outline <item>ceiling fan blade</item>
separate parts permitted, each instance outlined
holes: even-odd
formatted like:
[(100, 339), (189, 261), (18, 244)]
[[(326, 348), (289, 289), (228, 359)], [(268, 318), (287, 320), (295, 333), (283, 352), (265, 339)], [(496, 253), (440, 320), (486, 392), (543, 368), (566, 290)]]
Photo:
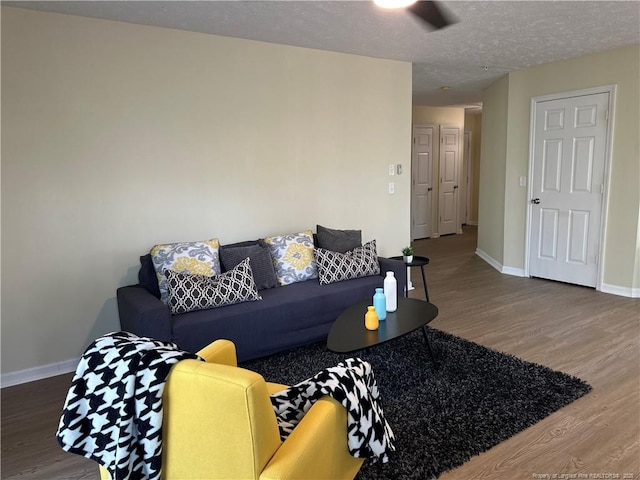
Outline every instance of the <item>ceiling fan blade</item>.
[(407, 10), (418, 17), (423, 21), (429, 24), (436, 29), (441, 29), (457, 22), (450, 15), (446, 15), (444, 9), (438, 6), (436, 1), (432, 1), (420, 0), (409, 6)]

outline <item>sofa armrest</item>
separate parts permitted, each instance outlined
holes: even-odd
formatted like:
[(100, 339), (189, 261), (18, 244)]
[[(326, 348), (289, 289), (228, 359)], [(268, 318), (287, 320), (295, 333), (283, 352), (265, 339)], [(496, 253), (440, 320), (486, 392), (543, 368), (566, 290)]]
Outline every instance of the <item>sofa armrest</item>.
[(384, 277), (387, 271), (393, 271), (397, 283), (398, 297), (403, 297), (406, 288), (407, 274), (406, 267), (403, 261), (390, 259), (385, 257), (378, 257), (380, 268), (380, 274)]
[(134, 285), (117, 288), (117, 299), (120, 322), (122, 330), (130, 332), (140, 336), (144, 336), (163, 341), (172, 341), (172, 318), (168, 306), (163, 303), (146, 289), (140, 285)]
[(347, 413), (345, 408), (331, 397), (323, 397), (312, 406), (270, 460), (260, 475), (261, 480), (338, 479), (353, 479), (362, 465), (364, 460), (350, 455), (347, 443)]

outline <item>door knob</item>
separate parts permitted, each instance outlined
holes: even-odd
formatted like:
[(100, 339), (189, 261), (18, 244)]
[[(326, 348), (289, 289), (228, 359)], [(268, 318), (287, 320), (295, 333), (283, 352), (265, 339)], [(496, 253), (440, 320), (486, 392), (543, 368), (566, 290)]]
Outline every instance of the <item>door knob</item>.
[(428, 191), (432, 191), (432, 187), (428, 187), (427, 191), (428, 189)]
[(457, 189), (458, 187), (458, 185), (454, 185), (454, 187), (452, 188)]
[(534, 204), (540, 204), (540, 200), (539, 198), (535, 198), (531, 200), (531, 203)]

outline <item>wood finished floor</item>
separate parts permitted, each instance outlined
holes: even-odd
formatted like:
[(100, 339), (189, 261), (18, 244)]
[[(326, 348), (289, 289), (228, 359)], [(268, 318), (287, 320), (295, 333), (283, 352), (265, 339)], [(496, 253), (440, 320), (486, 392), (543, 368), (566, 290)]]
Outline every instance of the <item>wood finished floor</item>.
[[(578, 376), (592, 385), (592, 392), (517, 435), (440, 477), (444, 480), (493, 479), (507, 480), (545, 478), (627, 478), (640, 479), (640, 301), (601, 293), (591, 289), (537, 279), (519, 278), (500, 274), (474, 254), (476, 243), (476, 227), (465, 227), (465, 234), (415, 241), (415, 254), (428, 256), (432, 262), (425, 269), (431, 302), (439, 306), (440, 314), (431, 326), (501, 351)], [(8, 480), (99, 480), (99, 474), (94, 463), (81, 457), (63, 452), (57, 445), (54, 436), (62, 405), (71, 378), (70, 374), (3, 389), (1, 393), (1, 478)], [(424, 299), (419, 269), (412, 269), (413, 297)]]

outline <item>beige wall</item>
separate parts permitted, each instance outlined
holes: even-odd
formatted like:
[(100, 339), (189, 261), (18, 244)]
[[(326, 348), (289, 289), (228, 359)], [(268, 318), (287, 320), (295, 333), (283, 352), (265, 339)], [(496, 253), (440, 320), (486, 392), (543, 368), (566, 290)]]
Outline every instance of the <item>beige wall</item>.
[(116, 287), (137, 282), (138, 257), (156, 243), (217, 238), (224, 243), (315, 228), (317, 222), (332, 228), (362, 228), (364, 241), (376, 238), (381, 255), (395, 255), (409, 240), (410, 174), (395, 177), (396, 195), (387, 194), (389, 159), (410, 159), (411, 111), (411, 64), (129, 24), (2, 7), (2, 374), (53, 368), (79, 356), (94, 337), (119, 328), (115, 298)]
[[(507, 206), (502, 219), (503, 228), (486, 230), (484, 241), (498, 246), (502, 236), (504, 257), (493, 257), (507, 267), (524, 269), (527, 189), (518, 185), (518, 176), (528, 176), (529, 137), (531, 97), (614, 84), (618, 86), (615, 110), (608, 216), (604, 255), (604, 284), (616, 288), (628, 289), (637, 288), (637, 273), (640, 256), (638, 211), (640, 207), (640, 150), (639, 143), (640, 121), (640, 46), (629, 47), (548, 64), (511, 73), (507, 85), (502, 80), (489, 88), (484, 103), (484, 131), (493, 142), (503, 134), (506, 127), (505, 178), (497, 182), (505, 187), (502, 204)], [(489, 120), (486, 115), (487, 107), (504, 109), (505, 91), (508, 96), (508, 114), (501, 125)], [(493, 190), (496, 185), (486, 176), (481, 179), (481, 211), (485, 190)], [(483, 159), (491, 147), (483, 138)], [(492, 95), (497, 89), (503, 94), (497, 98)], [(482, 226), (483, 216), (481, 212), (480, 220)]]
[(469, 215), (469, 224), (477, 224), (478, 218), (479, 185), (480, 173), (481, 138), (482, 130), (482, 111), (473, 111), (471, 112), (465, 111), (464, 123), (465, 127), (465, 131), (471, 134), (471, 160)]
[[(446, 126), (459, 127), (460, 131), (459, 149), (462, 166), (464, 139), (464, 108), (454, 107), (446, 107), (414, 106), (412, 116), (413, 124), (433, 124), (436, 128), (434, 132), (433, 169), (433, 192), (432, 196), (433, 200), (432, 204), (433, 234), (437, 236), (438, 232), (439, 184), (439, 165), (440, 145), (439, 138), (441, 126)], [(461, 178), (464, 178), (465, 171), (461, 171)]]
[(478, 250), (487, 255), (501, 264), (503, 263), (504, 247), (505, 184), (507, 127), (508, 121), (508, 103), (509, 77), (505, 76), (486, 89), (483, 98), (483, 111), (482, 118), (483, 126), (481, 136), (481, 150), (479, 190), (478, 233)]

